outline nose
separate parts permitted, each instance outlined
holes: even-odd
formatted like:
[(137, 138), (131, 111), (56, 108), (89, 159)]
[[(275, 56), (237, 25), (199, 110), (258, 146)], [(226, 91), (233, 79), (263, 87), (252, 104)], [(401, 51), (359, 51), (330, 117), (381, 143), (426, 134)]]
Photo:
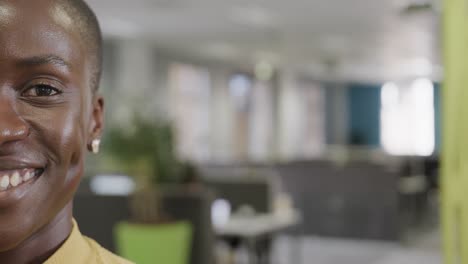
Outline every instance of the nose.
[(20, 117), (10, 101), (4, 98), (0, 98), (0, 146), (5, 144), (11, 142), (19, 141), (24, 139), (28, 136), (29, 132), (29, 127), (27, 123)]

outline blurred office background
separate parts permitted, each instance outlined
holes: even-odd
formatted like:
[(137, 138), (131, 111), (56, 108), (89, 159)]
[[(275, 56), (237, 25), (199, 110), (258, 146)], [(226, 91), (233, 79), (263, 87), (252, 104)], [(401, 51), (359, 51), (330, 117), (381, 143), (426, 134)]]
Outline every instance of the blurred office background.
[(89, 157), (87, 175), (76, 198), (75, 215), (83, 231), (111, 250), (141, 263), (188, 264), (261, 264), (335, 264), (442, 263), (439, 223), (439, 158), (441, 149), (441, 84), (443, 76), (440, 24), (443, 3), (436, 0), (326, 0), (249, 0), (133, 0), (88, 0), (100, 19), (104, 35), (104, 69), (101, 90), (106, 100), (106, 126), (101, 155)]

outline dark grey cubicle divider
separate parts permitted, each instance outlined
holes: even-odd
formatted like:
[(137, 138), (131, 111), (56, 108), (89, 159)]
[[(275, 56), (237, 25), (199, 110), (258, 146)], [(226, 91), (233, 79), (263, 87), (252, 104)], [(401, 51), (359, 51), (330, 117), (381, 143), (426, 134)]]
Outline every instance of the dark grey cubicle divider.
[(399, 176), (395, 173), (389, 172), (383, 166), (362, 162), (349, 164), (342, 166), (336, 166), (330, 162), (309, 162), (278, 164), (277, 168), (282, 179), (283, 187), (292, 197), (295, 204), (302, 213), (303, 219), (302, 223), (291, 232), (300, 235), (315, 235), (370, 239), (397, 240), (399, 236), (398, 191), (397, 187)]
[[(287, 229), (290, 234), (312, 236), (316, 235), (327, 236), (369, 239), (394, 240), (399, 239), (398, 188), (399, 174), (387, 171), (383, 166), (363, 161), (354, 161), (340, 167), (327, 160), (304, 160), (274, 164), (225, 164), (217, 165), (213, 164), (201, 166), (200, 170), (205, 177), (205, 181), (213, 188), (220, 197), (224, 197), (231, 201), (235, 208), (240, 204), (248, 201), (261, 211), (265, 211), (266, 204), (270, 203), (273, 198), (268, 190), (268, 175), (280, 175), (282, 189), (291, 195), (295, 207), (300, 210), (303, 218), (300, 225)], [(250, 176), (259, 174), (264, 175), (263, 180), (249, 180)]]
[[(201, 190), (200, 191), (185, 193), (187, 192), (168, 191), (163, 193), (163, 207), (168, 214), (175, 219), (188, 221), (193, 225), (194, 231), (190, 264), (212, 264), (213, 258), (214, 234), (212, 230), (211, 219), (211, 209), (212, 196), (209, 191)], [(130, 219), (130, 211), (128, 205), (128, 197), (122, 196), (107, 196), (95, 195), (87, 192), (85, 193), (76, 193), (74, 204), (74, 216), (79, 224), (82, 233), (94, 239), (104, 247), (115, 252), (115, 247), (113, 233), (113, 227), (118, 222)]]

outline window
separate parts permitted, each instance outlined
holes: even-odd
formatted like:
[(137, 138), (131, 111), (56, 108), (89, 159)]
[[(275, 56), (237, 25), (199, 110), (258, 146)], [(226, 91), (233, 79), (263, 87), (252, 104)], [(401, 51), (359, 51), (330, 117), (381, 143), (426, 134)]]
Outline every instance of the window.
[(170, 104), (172, 119), (174, 124), (176, 139), (176, 150), (179, 157), (186, 160), (197, 161), (205, 161), (209, 159), (211, 154), (210, 147), (210, 115), (211, 85), (210, 76), (208, 70), (190, 65), (182, 64), (174, 64), (170, 66), (169, 79), (171, 106)]
[(381, 96), (381, 143), (385, 151), (394, 155), (408, 155), (429, 156), (434, 152), (435, 144), (434, 89), (433, 83), (429, 79), (422, 78), (414, 81), (408, 85), (402, 84), (399, 86), (395, 83), (387, 83), (382, 87)]

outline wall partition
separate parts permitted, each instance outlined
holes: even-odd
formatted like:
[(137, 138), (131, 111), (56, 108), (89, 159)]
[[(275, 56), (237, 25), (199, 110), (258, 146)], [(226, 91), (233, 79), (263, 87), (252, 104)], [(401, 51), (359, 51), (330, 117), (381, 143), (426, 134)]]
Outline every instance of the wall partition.
[(443, 102), (443, 130), (442, 179), (441, 183), (442, 191), (442, 220), (444, 239), (444, 264), (468, 264), (468, 196), (466, 195), (468, 187), (468, 109), (467, 105), (468, 97), (468, 61), (467, 57), (468, 45), (468, 2), (464, 0), (445, 0), (444, 5), (443, 27), (444, 51), (444, 83), (441, 91)]

